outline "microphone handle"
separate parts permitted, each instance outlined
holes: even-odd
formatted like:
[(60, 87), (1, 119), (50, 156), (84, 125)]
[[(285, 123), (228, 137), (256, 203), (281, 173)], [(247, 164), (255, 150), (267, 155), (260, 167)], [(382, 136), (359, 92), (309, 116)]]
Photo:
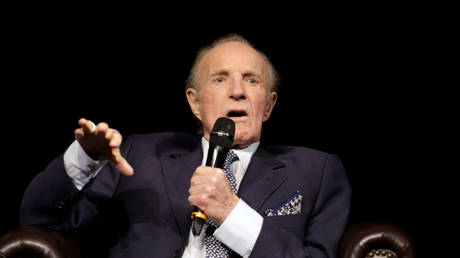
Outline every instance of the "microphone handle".
[(229, 149), (219, 145), (213, 145), (211, 142), (208, 152), (207, 160), (205, 166), (213, 167), (222, 169), (227, 155), (229, 150)]
[[(210, 143), (207, 159), (205, 165), (212, 167), (222, 168), (226, 158), (229, 149), (219, 145), (215, 145)], [(192, 214), (192, 233), (195, 235), (200, 235), (203, 226), (207, 220), (207, 216), (198, 208), (194, 206), (194, 211)]]

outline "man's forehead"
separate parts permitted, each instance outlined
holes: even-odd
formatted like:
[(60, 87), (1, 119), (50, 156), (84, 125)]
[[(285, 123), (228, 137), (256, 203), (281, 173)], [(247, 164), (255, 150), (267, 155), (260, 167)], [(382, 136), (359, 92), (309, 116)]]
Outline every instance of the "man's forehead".
[(231, 72), (235, 70), (248, 71), (253, 71), (262, 74), (267, 67), (266, 62), (258, 52), (250, 46), (239, 42), (227, 42), (213, 48), (204, 56), (200, 64), (200, 70), (208, 70), (205, 72), (213, 74), (217, 71), (224, 70)]

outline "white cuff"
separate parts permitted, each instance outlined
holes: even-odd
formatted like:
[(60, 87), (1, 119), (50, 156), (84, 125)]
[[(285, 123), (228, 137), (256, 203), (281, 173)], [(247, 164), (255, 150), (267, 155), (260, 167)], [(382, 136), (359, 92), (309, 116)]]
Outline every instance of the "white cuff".
[(83, 149), (77, 140), (75, 140), (66, 151), (64, 155), (64, 166), (67, 174), (72, 180), (76, 188), (80, 190), (94, 177), (95, 177), (100, 170), (107, 162), (106, 160), (102, 161), (95, 161), (88, 156)]
[(213, 236), (223, 243), (228, 247), (243, 257), (249, 257), (253, 249), (262, 227), (263, 221), (263, 217), (248, 205), (241, 199), (239, 201), (233, 210), (220, 226), (214, 232)]

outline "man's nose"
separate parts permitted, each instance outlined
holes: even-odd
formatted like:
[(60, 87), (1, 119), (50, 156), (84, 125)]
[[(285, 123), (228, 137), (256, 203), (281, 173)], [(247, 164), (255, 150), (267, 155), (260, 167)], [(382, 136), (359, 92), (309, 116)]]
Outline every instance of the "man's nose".
[(230, 89), (230, 98), (237, 100), (244, 99), (246, 98), (246, 93), (243, 80), (239, 79), (234, 79)]

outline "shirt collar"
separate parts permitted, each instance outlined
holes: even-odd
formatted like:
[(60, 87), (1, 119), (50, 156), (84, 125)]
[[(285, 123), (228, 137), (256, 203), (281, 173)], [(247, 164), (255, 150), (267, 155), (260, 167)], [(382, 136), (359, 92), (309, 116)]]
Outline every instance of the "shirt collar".
[[(256, 142), (243, 149), (232, 149), (238, 157), (244, 169), (245, 170), (246, 170), (253, 155), (257, 149), (260, 143), (261, 142)], [(203, 156), (202, 165), (205, 165), (206, 163), (207, 156), (209, 147), (209, 141), (203, 137), (202, 138), (202, 142)]]

